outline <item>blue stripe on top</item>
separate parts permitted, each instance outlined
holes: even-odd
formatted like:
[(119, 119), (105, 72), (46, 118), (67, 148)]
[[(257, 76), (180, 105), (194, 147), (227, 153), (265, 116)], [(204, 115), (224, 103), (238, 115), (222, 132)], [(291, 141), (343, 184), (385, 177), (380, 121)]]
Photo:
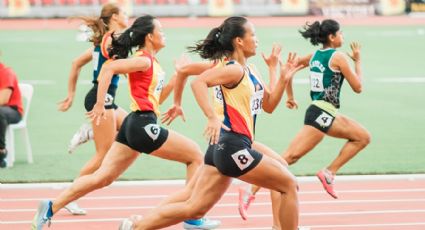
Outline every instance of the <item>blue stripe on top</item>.
[[(108, 59), (104, 56), (102, 54), (100, 45), (96, 45), (94, 49), (94, 52), (93, 56), (97, 56), (98, 57), (93, 57), (94, 64), (93, 77), (92, 83), (98, 83), (98, 80), (97, 80), (101, 69), (103, 65)], [(116, 73), (113, 77), (112, 77), (110, 86), (118, 87), (119, 77)], [(97, 60), (97, 64), (96, 62)]]

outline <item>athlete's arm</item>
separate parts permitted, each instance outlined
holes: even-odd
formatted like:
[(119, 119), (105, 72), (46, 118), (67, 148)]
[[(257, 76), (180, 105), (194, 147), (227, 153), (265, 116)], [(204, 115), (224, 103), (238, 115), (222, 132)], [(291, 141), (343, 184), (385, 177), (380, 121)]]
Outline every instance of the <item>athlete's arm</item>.
[(352, 43), (351, 45), (352, 53), (350, 56), (354, 62), (355, 68), (354, 72), (350, 67), (347, 56), (346, 55), (340, 52), (335, 53), (334, 57), (332, 58), (331, 65), (334, 68), (339, 69), (350, 85), (354, 92), (359, 93), (361, 93), (362, 89), (362, 73), (361, 69), (360, 50), (360, 45), (357, 43)]
[(174, 85), (174, 103), (172, 107), (168, 111), (164, 113), (161, 119), (161, 122), (167, 125), (171, 124), (171, 123), (176, 117), (181, 116), (184, 122), (185, 118), (183, 110), (181, 106), (182, 94), (183, 94), (184, 86), (187, 82), (187, 78), (191, 75), (195, 75), (196, 76), (211, 68), (214, 64), (210, 62), (199, 62), (197, 63), (190, 63), (183, 66), (176, 66), (175, 80)]
[[(294, 99), (293, 88), (293, 78), (290, 78), (287, 85), (286, 90), (287, 98), (288, 96), (286, 103), (287, 108), (292, 109), (297, 109), (298, 107), (296, 100)], [(301, 69), (305, 68), (309, 66), (309, 62), (312, 56), (312, 54), (310, 54), (303, 57), (300, 57), (298, 60), (298, 65), (302, 66), (301, 67)]]
[(63, 101), (59, 102), (58, 109), (60, 111), (64, 112), (68, 110), (72, 105), (73, 100), (75, 95), (76, 88), (76, 84), (82, 67), (92, 60), (92, 57), (93, 47), (92, 47), (88, 49), (78, 57), (73, 60), (72, 62), (71, 69), (69, 74), (68, 83), (68, 95)]
[(213, 66), (213, 63), (209, 62), (200, 62), (196, 63), (191, 63), (183, 66), (183, 67), (176, 69), (176, 81), (174, 87), (174, 104), (178, 106), (181, 106), (182, 95), (183, 93), (185, 83), (186, 85), (187, 78), (191, 75), (199, 75)]
[(276, 84), (277, 72), (277, 68), (279, 63), (279, 59), (281, 52), (281, 46), (277, 44), (274, 44), (272, 48), (272, 50), (271, 54), (267, 57), (262, 53), (263, 60), (264, 60), (268, 67), (269, 73), (269, 85), (268, 87), (270, 91), (274, 91), (273, 90)]
[(296, 54), (294, 53), (289, 53), (287, 61), (283, 66), (281, 63), (280, 77), (276, 85), (275, 89), (271, 92), (269, 92), (265, 91), (263, 99), (263, 110), (268, 113), (272, 113), (279, 103), (283, 95), (285, 89), (290, 78), (292, 78), (296, 72), (302, 68), (302, 65), (298, 65), (297, 63)]
[(176, 79), (176, 73), (174, 73), (171, 78), (169, 82), (164, 86), (161, 92), (161, 94), (159, 98), (159, 104), (162, 104), (168, 97), (172, 91), (173, 91)]
[(222, 127), (226, 129), (222, 123), (219, 119), (210, 102), (210, 98), (208, 88), (213, 86), (220, 85), (231, 87), (239, 83), (241, 79), (244, 75), (244, 69), (239, 65), (229, 65), (222, 68), (215, 69), (210, 71), (205, 71), (198, 77), (192, 81), (191, 86), (196, 100), (198, 104), (201, 108), (205, 115), (208, 119), (208, 124), (206, 129), (204, 133), (206, 137), (210, 139), (210, 143), (214, 144), (218, 143), (218, 138)]
[(101, 118), (105, 116), (105, 110), (104, 106), (105, 102), (104, 99), (111, 81), (113, 75), (118, 74), (123, 74), (140, 71), (145, 71), (150, 68), (152, 64), (150, 59), (146, 57), (133, 57), (126, 59), (120, 59), (107, 62), (103, 65), (99, 74), (98, 80), (99, 82), (97, 96), (97, 100), (95, 105), (93, 109), (87, 113), (88, 117), (93, 121), (96, 120), (96, 124), (99, 124)]

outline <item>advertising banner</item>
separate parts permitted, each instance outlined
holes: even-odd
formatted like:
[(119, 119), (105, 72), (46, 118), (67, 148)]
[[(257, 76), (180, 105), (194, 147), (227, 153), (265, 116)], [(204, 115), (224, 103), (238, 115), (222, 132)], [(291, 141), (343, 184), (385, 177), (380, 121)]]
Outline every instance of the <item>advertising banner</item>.
[(291, 14), (304, 15), (308, 13), (309, 9), (309, 7), (308, 0), (282, 0), (281, 3), (282, 11), (286, 14)]
[(8, 16), (11, 17), (16, 17), (23, 16), (27, 15), (30, 11), (30, 7), (29, 0), (9, 0), (8, 11)]
[(310, 0), (310, 6), (311, 12), (315, 15), (322, 15), (328, 17), (335, 17), (356, 16), (366, 16), (375, 15), (376, 8), (375, 5), (376, 0)]

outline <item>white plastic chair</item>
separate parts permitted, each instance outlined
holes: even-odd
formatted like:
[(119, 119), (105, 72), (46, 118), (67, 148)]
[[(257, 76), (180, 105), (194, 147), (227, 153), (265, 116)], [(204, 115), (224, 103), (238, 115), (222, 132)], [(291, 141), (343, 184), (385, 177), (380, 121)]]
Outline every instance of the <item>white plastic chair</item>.
[(18, 123), (9, 125), (6, 131), (6, 147), (8, 151), (7, 162), (7, 167), (12, 167), (14, 163), (15, 159), (15, 151), (14, 130), (21, 130), (25, 142), (27, 153), (27, 159), (28, 163), (33, 163), (32, 149), (31, 146), (28, 134), (27, 124), (27, 120), (32, 97), (33, 95), (33, 86), (29, 84), (19, 83), (19, 87), (21, 92), (22, 97), (26, 103), (24, 105), (24, 114), (21, 121)]

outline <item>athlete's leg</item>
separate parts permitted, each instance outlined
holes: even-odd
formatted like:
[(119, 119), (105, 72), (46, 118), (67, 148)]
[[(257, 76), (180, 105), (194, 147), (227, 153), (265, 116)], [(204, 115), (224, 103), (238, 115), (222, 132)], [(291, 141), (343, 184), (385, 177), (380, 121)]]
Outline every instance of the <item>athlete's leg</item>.
[(289, 165), (293, 164), (314, 148), (323, 138), (325, 134), (319, 130), (313, 127), (308, 125), (304, 125), (303, 127), (293, 140), (291, 142), (287, 150), (283, 153), (283, 157)]
[(123, 121), (128, 114), (127, 111), (126, 111), (120, 107), (119, 106), (116, 110), (115, 108), (116, 125), (116, 131), (118, 131), (121, 127), (121, 125)]
[(367, 146), (370, 142), (371, 137), (369, 132), (361, 125), (357, 122), (343, 115), (337, 115), (332, 125), (327, 134), (332, 137), (343, 138), (348, 140), (341, 150), (339, 154), (336, 158), (327, 168), (327, 169), (334, 174), (346, 163), (352, 158), (360, 151)]
[(192, 192), (199, 177), (200, 176), (202, 167), (198, 167), (194, 175), (187, 183), (183, 189), (174, 193), (168, 197), (161, 201), (161, 202), (159, 205), (159, 206), (166, 205), (166, 204), (179, 202), (186, 201), (190, 197)]
[(202, 153), (199, 146), (193, 141), (186, 137), (171, 130), (169, 130), (168, 138), (162, 146), (158, 149), (150, 154), (151, 155), (159, 157), (165, 159), (176, 161), (183, 163), (187, 165), (187, 175), (186, 177), (188, 182), (192, 178), (198, 168), (202, 163)]
[(140, 154), (127, 146), (115, 141), (106, 155), (104, 160), (98, 170), (92, 174), (87, 175), (80, 177), (74, 181), (70, 187), (66, 189), (55, 199), (53, 203), (52, 208), (53, 213), (55, 213), (62, 208), (68, 203), (77, 199), (92, 191), (106, 186), (110, 184), (127, 169), (138, 156)]
[[(298, 204), (297, 183), (295, 177), (289, 172), (287, 168), (275, 160), (267, 156), (263, 156), (263, 158), (255, 168), (238, 178), (251, 184), (255, 184), (262, 187), (274, 190), (280, 193), (279, 221), (282, 222), (281, 229), (286, 230), (295, 230), (298, 226), (298, 217), (299, 215)], [(267, 181), (263, 179), (267, 177)]]
[[(254, 185), (249, 185), (249, 189), (252, 191), (247, 191), (241, 187), (239, 201), (239, 212), (244, 220), (247, 219), (247, 209), (249, 208), (250, 204), (255, 198), (255, 194), (259, 191), (261, 187)], [(259, 142), (254, 141), (251, 148), (278, 161), (287, 168), (288, 165), (284, 159), (277, 153), (267, 146)], [(278, 216), (280, 204), (280, 193), (273, 190), (271, 190), (272, 211), (273, 213), (273, 224), (277, 229), (280, 226), (279, 221), (279, 216)]]
[(216, 168), (209, 165), (202, 165), (200, 175), (196, 183), (193, 192), (188, 200), (181, 202), (167, 204), (156, 208), (142, 219), (140, 222), (135, 223), (135, 229), (143, 230), (158, 229), (176, 224), (187, 219), (197, 219), (203, 217), (207, 211), (211, 209), (215, 203), (217, 203), (229, 186), (232, 180), (232, 178), (222, 175)]
[(97, 170), (101, 164), (105, 156), (115, 139), (116, 135), (116, 124), (115, 113), (113, 109), (108, 109), (104, 112), (106, 112), (106, 118), (98, 125), (93, 122), (92, 123), (94, 138), (96, 152), (94, 156), (87, 162), (80, 172), (80, 176), (91, 174)]

